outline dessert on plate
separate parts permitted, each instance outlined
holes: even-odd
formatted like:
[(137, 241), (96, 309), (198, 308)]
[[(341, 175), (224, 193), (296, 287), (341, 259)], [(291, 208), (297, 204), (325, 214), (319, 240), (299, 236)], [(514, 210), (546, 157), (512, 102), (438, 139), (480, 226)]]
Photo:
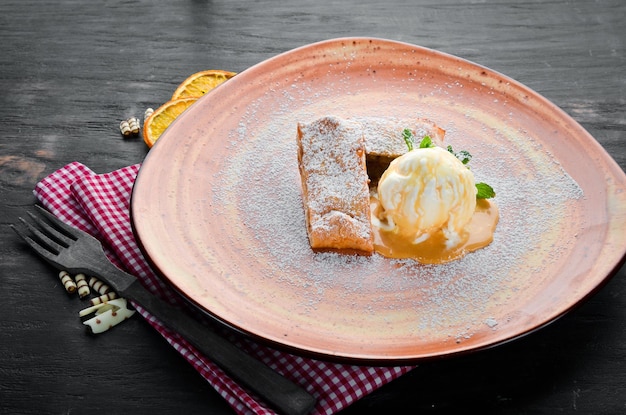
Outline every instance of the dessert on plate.
[(366, 168), (362, 126), (358, 123), (334, 117), (325, 117), (306, 124), (299, 124), (297, 129), (298, 159), (302, 185), (306, 224), (311, 247), (315, 249), (344, 250), (355, 250), (370, 254), (373, 250), (373, 235), (370, 222), (370, 205), (368, 179)]
[[(376, 253), (393, 258), (412, 258), (424, 263), (439, 263), (451, 261), (491, 243), (499, 217), (497, 206), (486, 199), (495, 195), (489, 186), (475, 181), (474, 175), (467, 165), (471, 157), (466, 151), (455, 153), (450, 146), (443, 148), (444, 130), (431, 121), (422, 119), (406, 120), (378, 117), (347, 119), (327, 115), (307, 124), (299, 123), (297, 131), (298, 161), (302, 185), (305, 214), (310, 245), (315, 250), (337, 250), (343, 252)], [(484, 187), (489, 190), (485, 196)]]

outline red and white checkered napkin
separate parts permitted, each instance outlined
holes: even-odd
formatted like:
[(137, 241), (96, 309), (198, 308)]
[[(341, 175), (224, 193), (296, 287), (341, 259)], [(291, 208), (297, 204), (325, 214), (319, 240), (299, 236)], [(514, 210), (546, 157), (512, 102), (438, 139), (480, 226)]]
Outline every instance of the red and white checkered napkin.
[[(130, 224), (129, 209), (131, 190), (140, 165), (134, 165), (106, 174), (97, 174), (78, 162), (73, 162), (46, 177), (35, 186), (34, 194), (45, 207), (58, 217), (76, 227), (88, 232), (102, 241), (107, 255), (119, 267), (134, 275), (153, 293), (174, 304), (184, 306), (184, 301), (155, 275), (143, 257), (134, 239)], [(409, 371), (413, 367), (367, 367), (330, 363), (297, 356), (269, 348), (229, 333), (233, 341), (272, 368), (304, 387), (318, 399), (313, 414), (333, 414), (394, 379)], [(138, 306), (137, 310), (228, 402), (238, 414), (274, 414), (263, 403), (243, 390), (218, 367), (202, 355), (182, 337), (166, 328), (145, 310)]]

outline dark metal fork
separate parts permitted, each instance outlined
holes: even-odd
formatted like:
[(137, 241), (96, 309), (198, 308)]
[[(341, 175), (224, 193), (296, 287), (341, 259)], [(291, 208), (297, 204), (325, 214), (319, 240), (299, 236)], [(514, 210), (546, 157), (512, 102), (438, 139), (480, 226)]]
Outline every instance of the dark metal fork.
[(243, 386), (260, 397), (280, 413), (298, 415), (304, 415), (311, 411), (316, 402), (314, 397), (305, 390), (246, 353), (222, 337), (180, 310), (171, 306), (148, 292), (135, 277), (121, 270), (109, 261), (97, 239), (63, 222), (41, 207), (35, 206), (45, 219), (28, 212), (36, 226), (20, 217), (19, 219), (30, 232), (32, 237), (11, 225), (12, 229), (40, 256), (56, 268), (71, 273), (82, 273), (98, 277), (113, 288), (119, 296), (133, 301), (142, 306), (171, 329), (179, 333)]

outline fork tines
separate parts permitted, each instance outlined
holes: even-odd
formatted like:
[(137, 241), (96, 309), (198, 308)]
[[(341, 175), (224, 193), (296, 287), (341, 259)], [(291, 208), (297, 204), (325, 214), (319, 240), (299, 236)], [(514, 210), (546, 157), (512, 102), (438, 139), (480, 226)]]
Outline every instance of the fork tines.
[[(65, 236), (75, 241), (82, 232), (76, 228), (75, 228), (64, 222), (58, 218), (50, 212), (39, 205), (34, 205), (41, 215), (45, 216), (48, 220), (50, 222), (55, 226), (57, 235), (60, 231), (63, 234), (60, 236)], [(47, 222), (40, 220), (38, 220), (35, 215), (29, 212), (29, 215), (34, 218), (37, 222), (41, 224), (45, 224)], [(47, 227), (51, 230), (53, 228)]]
[(53, 226), (45, 220), (30, 212), (26, 212), (37, 226), (32, 224), (21, 217), (17, 219), (29, 230), (34, 238), (28, 235), (13, 225), (9, 225), (16, 233), (23, 240), (42, 257), (58, 267), (55, 257), (75, 239), (68, 235), (70, 227), (39, 206), (36, 206), (40, 213), (47, 218), (56, 226)]

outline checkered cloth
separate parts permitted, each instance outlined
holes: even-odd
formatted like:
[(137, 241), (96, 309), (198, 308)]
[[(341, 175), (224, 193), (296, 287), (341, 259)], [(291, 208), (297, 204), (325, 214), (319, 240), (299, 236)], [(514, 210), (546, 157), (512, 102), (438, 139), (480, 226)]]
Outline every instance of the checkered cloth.
[[(73, 162), (46, 177), (35, 186), (34, 193), (40, 203), (62, 220), (93, 235), (101, 241), (107, 254), (113, 263), (137, 277), (150, 292), (175, 305), (186, 307), (186, 303), (154, 274), (143, 257), (134, 239), (130, 224), (129, 209), (131, 190), (140, 166), (134, 165), (105, 174), (96, 174), (81, 163)], [(412, 366), (392, 367), (369, 367), (330, 363), (293, 355), (270, 348), (229, 332), (227, 336), (236, 344), (272, 368), (305, 388), (319, 400), (312, 414), (332, 414), (342, 409), (387, 383), (411, 370)], [(223, 396), (238, 414), (275, 414), (263, 402), (240, 387), (212, 362), (202, 355), (181, 336), (167, 328), (153, 316), (137, 305), (136, 309), (167, 341), (173, 347)]]

